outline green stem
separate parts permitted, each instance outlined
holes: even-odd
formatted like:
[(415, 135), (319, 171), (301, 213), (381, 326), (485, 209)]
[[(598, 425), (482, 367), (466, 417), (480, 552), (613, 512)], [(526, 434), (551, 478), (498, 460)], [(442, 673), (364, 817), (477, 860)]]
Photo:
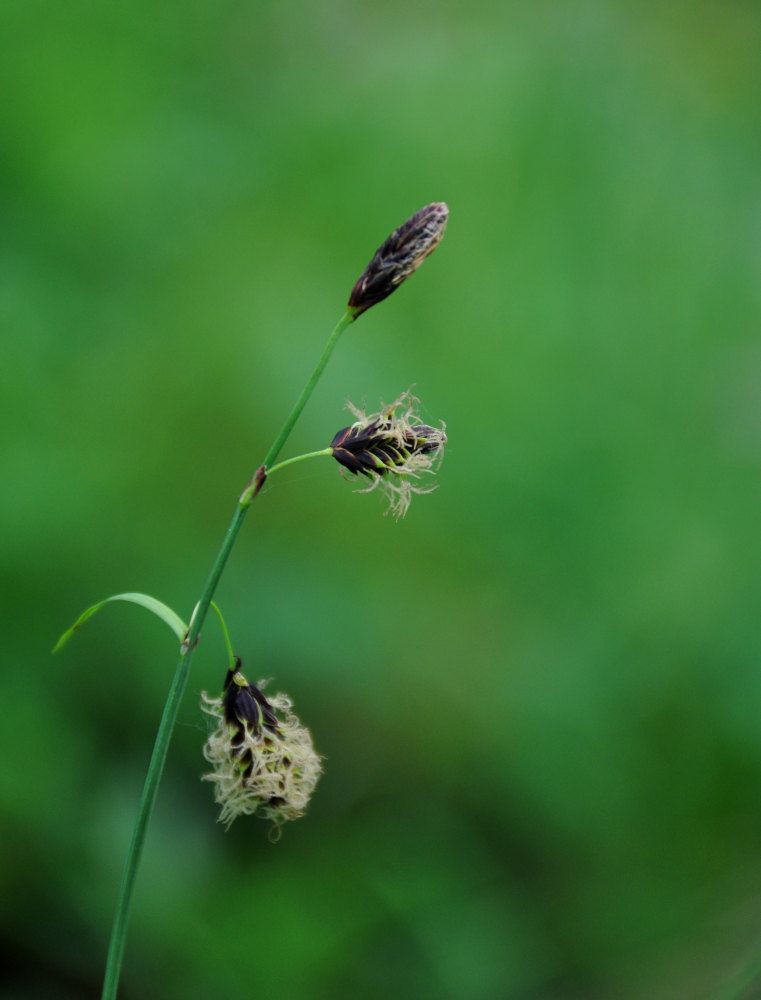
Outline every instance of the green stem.
[(347, 310), (332, 332), (321, 357), (316, 366), (312, 375), (295, 404), (280, 433), (274, 442), (263, 463), (267, 468), (274, 462), (297, 420), (310, 396), (326, 365), (337, 341), (345, 328), (351, 324), (357, 316), (353, 310)]
[(116, 1000), (129, 916), (136, 876), (171, 737), (186, 684), (195, 647), (220, 578), (250, 504), (265, 482), (268, 468), (280, 452), (319, 379), (342, 332), (357, 316), (348, 309), (332, 332), (317, 364), (260, 467), (244, 490), (215, 560), (192, 618), (187, 637), (181, 646), (181, 652), (159, 726), (142, 793), (126, 859), (111, 934), (102, 994), (102, 1000)]
[(273, 466), (267, 470), (268, 478), (275, 472), (286, 466), (308, 459), (325, 456), (331, 456), (333, 452), (332, 446), (324, 449), (292, 457)]
[(212, 600), (209, 606), (216, 612), (222, 631), (225, 644), (228, 654), (229, 669), (234, 669), (235, 665), (235, 657), (226, 623), (223, 615), (217, 604)]

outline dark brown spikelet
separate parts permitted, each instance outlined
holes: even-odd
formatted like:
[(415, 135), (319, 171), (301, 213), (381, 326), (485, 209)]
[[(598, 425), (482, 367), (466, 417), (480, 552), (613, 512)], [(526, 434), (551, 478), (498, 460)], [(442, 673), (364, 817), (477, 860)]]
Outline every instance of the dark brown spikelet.
[(347, 307), (357, 316), (389, 295), (420, 266), (423, 261), (436, 247), (444, 235), (449, 213), (447, 203), (440, 202), (430, 204), (419, 210), (392, 233), (379, 248), (353, 288)]
[(392, 432), (390, 422), (387, 416), (382, 415), (365, 426), (355, 424), (338, 432), (331, 443), (332, 455), (340, 464), (354, 474), (373, 475), (381, 476), (399, 467), (403, 467), (414, 454), (424, 455), (437, 452), (442, 446), (442, 432), (437, 429), (423, 425), (410, 426), (401, 434)]
[(236, 656), (236, 668), (229, 670), (225, 679), (223, 700), (225, 720), (241, 729), (248, 727), (258, 736), (262, 727), (277, 733), (278, 719), (269, 702), (259, 688), (248, 683), (240, 672), (241, 659)]

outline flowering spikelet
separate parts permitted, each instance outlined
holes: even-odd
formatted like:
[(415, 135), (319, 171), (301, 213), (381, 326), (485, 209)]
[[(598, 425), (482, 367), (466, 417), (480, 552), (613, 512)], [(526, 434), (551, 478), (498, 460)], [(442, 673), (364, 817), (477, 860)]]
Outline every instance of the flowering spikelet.
[(331, 443), (331, 453), (341, 465), (355, 475), (361, 474), (371, 481), (367, 489), (359, 492), (369, 492), (380, 485), (389, 499), (389, 510), (398, 518), (406, 513), (413, 493), (430, 493), (436, 486), (423, 487), (414, 482), (424, 473), (432, 473), (443, 457), (443, 449), (447, 440), (444, 423), (438, 428), (425, 425), (414, 412), (414, 405), (420, 401), (406, 391), (379, 413), (368, 416), (350, 403), (346, 405), (358, 419), (354, 424), (339, 431)]
[(320, 758), (314, 751), (310, 734), (292, 711), (290, 699), (281, 693), (268, 700), (258, 686), (250, 685), (240, 671), (240, 659), (236, 657), (236, 669), (227, 671), (222, 698), (211, 698), (202, 693), (202, 709), (219, 722), (205, 744), (204, 755), (214, 770), (203, 779), (215, 782), (215, 800), (222, 808), (218, 819), (228, 828), (236, 817), (242, 814), (254, 814), (273, 821), (277, 825), (302, 816), (321, 772)]
[(349, 309), (357, 316), (392, 293), (398, 286), (418, 268), (423, 261), (436, 247), (444, 235), (449, 213), (447, 203), (440, 202), (430, 204), (419, 210), (392, 233), (379, 248), (353, 288), (348, 304)]

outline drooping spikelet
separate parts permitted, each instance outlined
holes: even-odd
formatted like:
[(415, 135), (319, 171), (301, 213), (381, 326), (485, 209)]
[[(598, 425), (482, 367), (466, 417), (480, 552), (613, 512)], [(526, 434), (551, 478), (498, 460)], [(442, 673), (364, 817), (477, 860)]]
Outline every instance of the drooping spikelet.
[(236, 659), (236, 670), (228, 671), (222, 696), (214, 699), (202, 694), (202, 709), (219, 722), (205, 744), (204, 755), (214, 770), (203, 779), (215, 782), (215, 800), (222, 808), (218, 819), (228, 828), (238, 815), (253, 814), (273, 821), (276, 825), (302, 817), (321, 772), (321, 760), (314, 750), (310, 733), (293, 713), (290, 698), (280, 693), (268, 699), (259, 687), (249, 684), (240, 671), (240, 660)]

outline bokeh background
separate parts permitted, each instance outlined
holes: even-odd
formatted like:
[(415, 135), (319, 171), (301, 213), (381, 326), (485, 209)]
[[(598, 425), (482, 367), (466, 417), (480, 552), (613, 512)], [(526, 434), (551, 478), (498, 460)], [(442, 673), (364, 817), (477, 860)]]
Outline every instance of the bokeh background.
[(141, 868), (123, 973), (124, 999), (228, 997), (573, 1000), (761, 996), (745, 979), (761, 948), (761, 542), (760, 525), (761, 9), (751, 0), (700, 2), (279, 2), (27, 2), (2, 4), (0, 379), (2, 386), (2, 724), (0, 894), (4, 996), (37, 1000), (97, 998), (116, 893), (141, 783), (176, 657), (175, 640), (162, 624), (131, 605), (108, 606), (54, 659), (49, 649), (85, 606), (120, 590), (146, 590), (188, 617), (242, 489), (308, 375), (360, 272), (386, 234), (424, 203), (446, 199), (452, 213), (445, 241), (410, 282), (346, 333), (283, 457), (325, 446), (346, 422), (345, 399), (374, 408), (413, 386), (428, 421), (446, 420), (450, 443), (434, 494), (415, 500), (405, 521), (384, 517), (380, 495), (358, 496), (326, 459), (292, 467), (272, 479), (247, 521), (217, 595), (248, 676), (289, 692), (327, 761), (310, 813), (270, 844), (265, 823), (243, 818), (225, 834), (203, 774), (200, 690), (218, 691), (225, 672), (224, 642), (210, 619), (193, 667)]

